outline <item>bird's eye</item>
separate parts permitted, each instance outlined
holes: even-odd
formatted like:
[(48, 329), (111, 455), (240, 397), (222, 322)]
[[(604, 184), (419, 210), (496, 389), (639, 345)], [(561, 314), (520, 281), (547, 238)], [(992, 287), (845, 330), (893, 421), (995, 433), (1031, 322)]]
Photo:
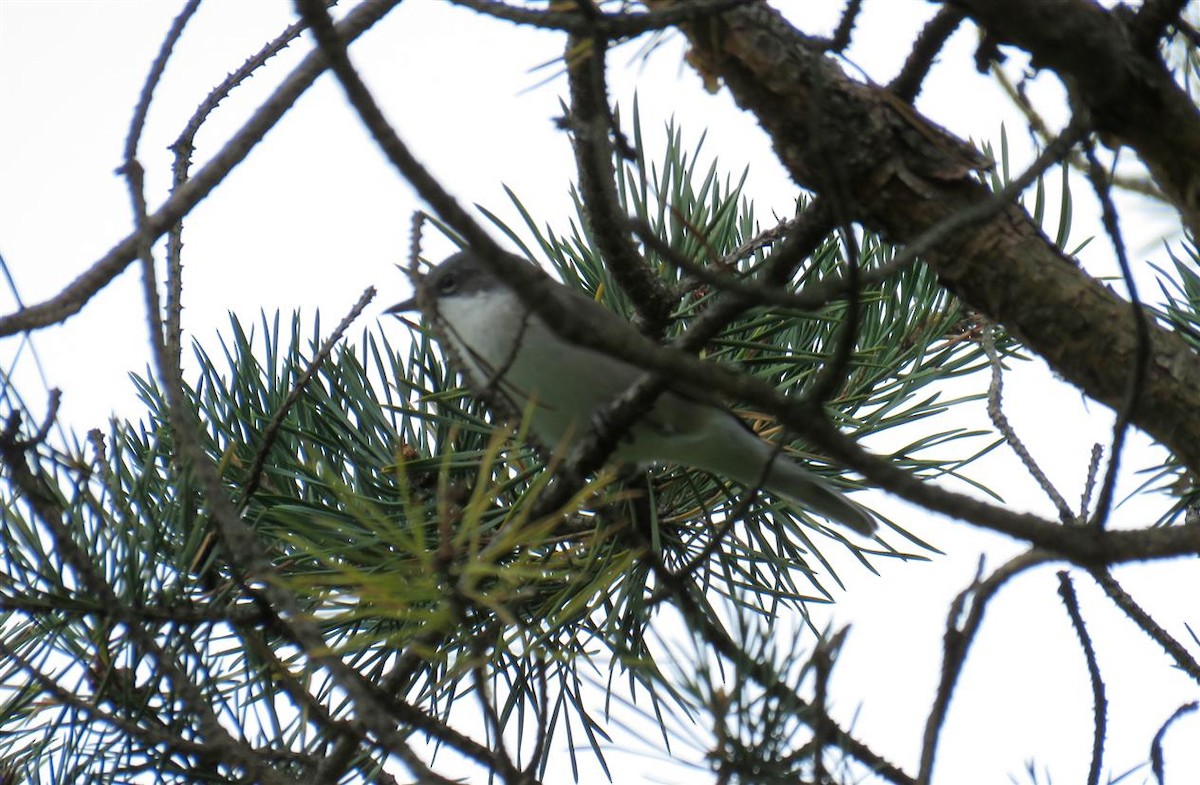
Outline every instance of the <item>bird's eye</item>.
[(444, 295), (452, 294), (459, 288), (459, 280), (457, 275), (453, 274), (446, 274), (437, 281), (436, 286), (439, 294)]

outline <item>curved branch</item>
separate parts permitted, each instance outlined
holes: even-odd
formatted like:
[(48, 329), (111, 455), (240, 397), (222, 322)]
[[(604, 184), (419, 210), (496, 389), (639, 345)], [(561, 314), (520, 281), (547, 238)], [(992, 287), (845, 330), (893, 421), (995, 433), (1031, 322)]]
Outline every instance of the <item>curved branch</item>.
[[(1015, 577), (1026, 570), (1051, 560), (1050, 555), (1034, 550), (1018, 555), (998, 568), (985, 579), (981, 578), (983, 566), (981, 561), (976, 579), (954, 599), (949, 612), (943, 642), (943, 665), (936, 694), (925, 725), (917, 783), (927, 784), (931, 779), (942, 728), (969, 650), (980, 630), (986, 609), (999, 590)], [(964, 619), (963, 614), (969, 599), (971, 606)]]
[(1087, 781), (1088, 785), (1098, 785), (1103, 759), (1104, 742), (1107, 736), (1107, 716), (1108, 704), (1105, 685), (1100, 671), (1091, 637), (1087, 632), (1074, 588), (1067, 571), (1058, 571), (1059, 585), (1059, 593), (1080, 643), (1085, 659), (1089, 675), (1093, 697), (1093, 742), (1090, 767)]
[[(284, 81), (210, 161), (153, 213), (148, 216), (143, 230), (132, 232), (53, 298), (0, 317), (0, 337), (42, 328), (59, 323), (79, 312), (87, 302), (138, 257), (139, 243), (143, 237), (153, 242), (184, 217), (218, 185), (240, 163), (327, 67), (326, 57), (319, 49), (305, 57)], [(351, 40), (359, 36), (390, 11), (401, 0), (368, 0), (357, 7), (337, 26), (344, 40)]]
[(923, 82), (934, 62), (951, 36), (958, 28), (964, 16), (960, 9), (946, 5), (926, 24), (918, 36), (908, 57), (899, 74), (889, 84), (887, 88), (903, 100), (911, 103), (918, 95)]
[(608, 102), (606, 76), (606, 56), (608, 40), (600, 36), (584, 37), (570, 36), (567, 43), (567, 70), (571, 99), (568, 123), (571, 130), (586, 226), (609, 270), (634, 305), (643, 331), (655, 338), (661, 337), (668, 321), (674, 302), (661, 279), (655, 275), (640, 253), (628, 230), (628, 218), (621, 206), (617, 191), (614, 158), (616, 148), (613, 137), (619, 134)]

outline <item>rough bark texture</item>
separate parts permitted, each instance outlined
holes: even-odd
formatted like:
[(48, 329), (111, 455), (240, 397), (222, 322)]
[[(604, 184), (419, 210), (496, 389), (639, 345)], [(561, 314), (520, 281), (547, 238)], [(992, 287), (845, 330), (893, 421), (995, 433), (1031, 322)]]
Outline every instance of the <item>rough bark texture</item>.
[[(959, 211), (987, 200), (991, 193), (970, 175), (977, 162), (970, 148), (927, 121), (883, 89), (853, 81), (802, 34), (766, 5), (752, 5), (683, 28), (693, 47), (688, 59), (706, 80), (722, 79), (742, 107), (754, 113), (771, 137), (778, 155), (799, 184), (837, 199), (844, 214), (902, 245)], [(1136, 355), (1135, 329), (1129, 303), (1086, 274), (1060, 252), (1021, 208), (1012, 204), (988, 220), (953, 235), (923, 256), (950, 290), (1013, 333), (1086, 394), (1116, 409), (1125, 400)], [(1200, 360), (1176, 334), (1152, 325), (1152, 348), (1141, 398), (1132, 421), (1175, 452), (1194, 471), (1200, 471)]]

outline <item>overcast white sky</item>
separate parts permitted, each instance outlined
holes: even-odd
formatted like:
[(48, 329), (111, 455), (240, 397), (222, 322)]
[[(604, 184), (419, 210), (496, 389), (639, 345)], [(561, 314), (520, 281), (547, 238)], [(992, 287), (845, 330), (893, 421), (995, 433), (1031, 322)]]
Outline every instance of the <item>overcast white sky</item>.
[[(374, 323), (379, 310), (409, 294), (394, 265), (406, 254), (410, 216), (420, 205), (368, 139), (331, 79), (324, 77), (222, 186), (189, 217), (186, 226), (185, 330), (210, 346), (233, 312), (248, 324), (261, 312), (321, 311), (325, 325), (334, 325), (368, 285), (382, 292), (361, 325), (397, 336), (398, 325)], [(115, 173), (134, 102), (165, 30), (182, 3), (162, 0), (0, 0), (0, 246), (26, 304), (49, 298), (127, 234), (132, 224), (124, 183)], [(565, 84), (533, 68), (561, 56), (560, 36), (509, 26), (433, 0), (410, 0), (353, 47), (352, 55), (403, 137), (456, 196), (515, 219), (501, 186), (511, 186), (540, 220), (564, 227), (573, 162), (566, 136), (554, 126)], [(1025, 575), (996, 600), (960, 686), (941, 748), (937, 783), (1029, 781), (1022, 771), (1028, 759), (1049, 770), (1055, 782), (1082, 782), (1090, 749), (1090, 700), (1081, 654), (1055, 591), (1054, 566)], [(903, 522), (949, 554), (926, 565), (884, 564), (881, 577), (849, 567), (846, 593), (828, 615), (830, 623), (854, 625), (834, 682), (837, 713), (873, 748), (915, 773), (921, 729), (939, 672), (946, 611), (952, 597), (970, 581), (981, 553), (993, 567), (1017, 550), (1005, 540), (910, 510)], [(750, 165), (747, 189), (762, 217), (789, 210), (795, 193), (753, 118), (740, 112), (724, 92), (709, 96), (681, 61), (682, 42), (673, 35), (645, 62), (626, 46), (611, 57), (613, 98), (628, 107), (636, 91), (648, 131), (674, 116), (692, 138), (707, 130), (706, 151), (733, 174)], [(64, 389), (63, 421), (79, 431), (141, 412), (127, 375), (148, 365), (145, 319), (136, 273), (130, 270), (67, 323), (32, 336), (51, 385)], [(293, 18), (285, 0), (208, 0), (184, 37), (157, 94), (141, 149), (153, 206), (164, 200), (169, 182), (169, 143), (209, 89)], [(1165, 657), (1114, 611), (1084, 575), (1076, 581), (1110, 690), (1109, 768), (1116, 774), (1145, 760), (1154, 731), (1180, 705), (1200, 696), (1197, 686), (1172, 673)], [(1108, 441), (1109, 415), (1031, 364), (1008, 379), (1007, 413), (1068, 499), (1078, 499), (1091, 443)], [(1000, 122), (1007, 122), (1017, 168), (1029, 156), (1023, 125), (994, 86), (971, 67), (972, 33), (960, 31), (924, 89), (919, 108), (961, 136), (998, 142)], [(867, 1), (849, 58), (875, 82), (894, 76), (915, 33), (937, 7), (913, 0)], [(1124, 567), (1117, 576), (1180, 639), (1200, 588), (1195, 563)], [(309, 46), (307, 38), (249, 81), (218, 111), (198, 139), (197, 165), (205, 161)], [(1200, 720), (1187, 719), (1168, 736), (1168, 782), (1192, 782), (1200, 773)], [(997, 455), (980, 469), (1017, 509), (1051, 510), (1008, 455)], [(1166, 260), (1157, 239), (1171, 232), (1169, 216), (1144, 210), (1129, 231), (1136, 259)], [(618, 782), (678, 781), (686, 772), (667, 763), (617, 754), (611, 759)], [(809, 33), (828, 33), (842, 3), (824, 1), (792, 6), (797, 22)], [(1114, 514), (1117, 525), (1144, 525), (1169, 503), (1153, 498), (1122, 506)], [(1040, 78), (1032, 92), (1052, 120), (1066, 111), (1052, 78)], [(1098, 274), (1112, 271), (1107, 245), (1099, 236), (1083, 259)], [(26, 351), (15, 375), (28, 397), (40, 390)], [(18, 352), (19, 340), (9, 338), (0, 348), (6, 363)], [(1078, 210), (1094, 209), (1080, 187)], [(1155, 459), (1142, 450), (1131, 469)], [(1135, 488), (1138, 479), (1127, 472), (1122, 487)]]

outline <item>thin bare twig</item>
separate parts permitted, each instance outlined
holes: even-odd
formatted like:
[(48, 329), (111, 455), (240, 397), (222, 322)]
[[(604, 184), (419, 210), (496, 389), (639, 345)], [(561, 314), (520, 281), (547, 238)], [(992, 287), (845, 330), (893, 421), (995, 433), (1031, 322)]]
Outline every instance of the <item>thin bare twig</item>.
[(1091, 503), (1091, 500), (1103, 455), (1103, 446), (1098, 443), (1093, 445), (1087, 471), (1084, 489), (1081, 495), (1080, 505), (1078, 517), (1080, 521), (1086, 521)]
[[(203, 101), (199, 104), (170, 148), (174, 155), (172, 166), (172, 195), (180, 190), (189, 179), (192, 155), (195, 148), (195, 137), (210, 115), (225, 98), (271, 58), (285, 48), (304, 31), (304, 23), (296, 22), (250, 57), (210, 91)], [(166, 267), (167, 271), (167, 296), (165, 320), (165, 338), (167, 354), (174, 358), (174, 364), (180, 364), (182, 351), (183, 223), (180, 219), (168, 228)], [(336, 4), (337, 0), (330, 0), (330, 6)]]
[(1090, 573), (1113, 602), (1140, 628), (1166, 652), (1187, 675), (1200, 685), (1200, 663), (1187, 651), (1185, 647), (1144, 610), (1108, 571), (1094, 570)]
[[(821, 714), (828, 715), (828, 688), (834, 664), (835, 652), (839, 651), (845, 639), (847, 628), (843, 628), (828, 639), (821, 637), (810, 658), (814, 671), (814, 690), (813, 707)], [(830, 743), (827, 724), (819, 723), (813, 730), (812, 749), (813, 783), (825, 783), (829, 781), (824, 762), (825, 749)]]
[(1151, 765), (1152, 771), (1159, 785), (1165, 785), (1165, 776), (1162, 744), (1169, 727), (1179, 719), (1187, 714), (1197, 711), (1200, 707), (1200, 702), (1193, 701), (1179, 707), (1168, 719), (1156, 733), (1151, 743)]
[(62, 394), (60, 389), (53, 388), (48, 391), (47, 411), (37, 431), (27, 439), (18, 439), (14, 442), (14, 446), (24, 449), (34, 448), (44, 443), (57, 419), (57, 414), (61, 404)]
[[(981, 579), (983, 565), (981, 560), (978, 573), (971, 585), (957, 596), (950, 609), (944, 639), (943, 667), (936, 694), (925, 726), (919, 770), (915, 782), (927, 785), (931, 781), (940, 735), (950, 703), (969, 650), (975, 639), (982, 624), (985, 611), (997, 592), (1013, 578), (1028, 569), (1053, 559), (1054, 555), (1031, 549), (1005, 563), (985, 579)], [(969, 599), (970, 609), (964, 620), (962, 615)]]
[(1111, 198), (1110, 185), (1091, 144), (1087, 143), (1084, 148), (1089, 167), (1089, 178), (1102, 208), (1102, 221), (1115, 253), (1129, 298), (1129, 306), (1136, 339), (1134, 362), (1130, 370), (1124, 398), (1116, 411), (1108, 464), (1094, 513), (1089, 521), (1090, 525), (1101, 528), (1105, 526), (1110, 511), (1118, 470), (1127, 433), (1133, 414), (1139, 402), (1152, 349), (1148, 317), (1142, 306), (1120, 229), (1118, 214)]
[(252, 462), (240, 498), (239, 507), (246, 505), (258, 487), (266, 460), (288, 413), (301, 396), (305, 388), (328, 358), (334, 348), (342, 339), (346, 331), (376, 295), (375, 287), (368, 287), (346, 315), (325, 340), (295, 383), (262, 432), (261, 442)]
[[(147, 219), (144, 233), (154, 241), (185, 216), (217, 186), (249, 153), (327, 67), (325, 55), (318, 50), (306, 57), (211, 159)], [(138, 257), (138, 248), (143, 232), (134, 232), (130, 234), (57, 294), (46, 301), (25, 307), (0, 318), (0, 337), (57, 324), (80, 311), (87, 302)], [(339, 24), (338, 29), (348, 40), (358, 37), (396, 5), (401, 0), (363, 0)]]
[(935, 59), (951, 36), (961, 23), (965, 14), (960, 8), (945, 4), (924, 27), (914, 43), (913, 47), (900, 72), (887, 86), (899, 99), (911, 104), (919, 94), (921, 86)]
[(149, 110), (154, 92), (165, 70), (168, 61), (186, 26), (198, 8), (201, 0), (189, 0), (184, 7), (175, 18), (162, 42), (137, 100), (127, 136), (123, 159), (127, 162), (137, 159), (137, 149)]
[(1093, 693), (1093, 718), (1094, 722), (1093, 745), (1087, 785), (1098, 785), (1101, 772), (1107, 723), (1107, 702), (1105, 694), (1105, 686), (1100, 673), (1093, 646), (1082, 617), (1073, 585), (1066, 570), (1057, 573), (1059, 580), (1059, 593), (1078, 637), (1085, 657)]
[(1075, 523), (1075, 517), (1066, 501), (1044, 473), (1013, 428), (1002, 408), (1003, 370), (1001, 360), (997, 351), (994, 337), (995, 327), (990, 323), (984, 326), (981, 335), (981, 344), (991, 367), (991, 379), (988, 392), (987, 412), (994, 425), (1031, 475), (1056, 507), (1061, 521), (1065, 524)]

